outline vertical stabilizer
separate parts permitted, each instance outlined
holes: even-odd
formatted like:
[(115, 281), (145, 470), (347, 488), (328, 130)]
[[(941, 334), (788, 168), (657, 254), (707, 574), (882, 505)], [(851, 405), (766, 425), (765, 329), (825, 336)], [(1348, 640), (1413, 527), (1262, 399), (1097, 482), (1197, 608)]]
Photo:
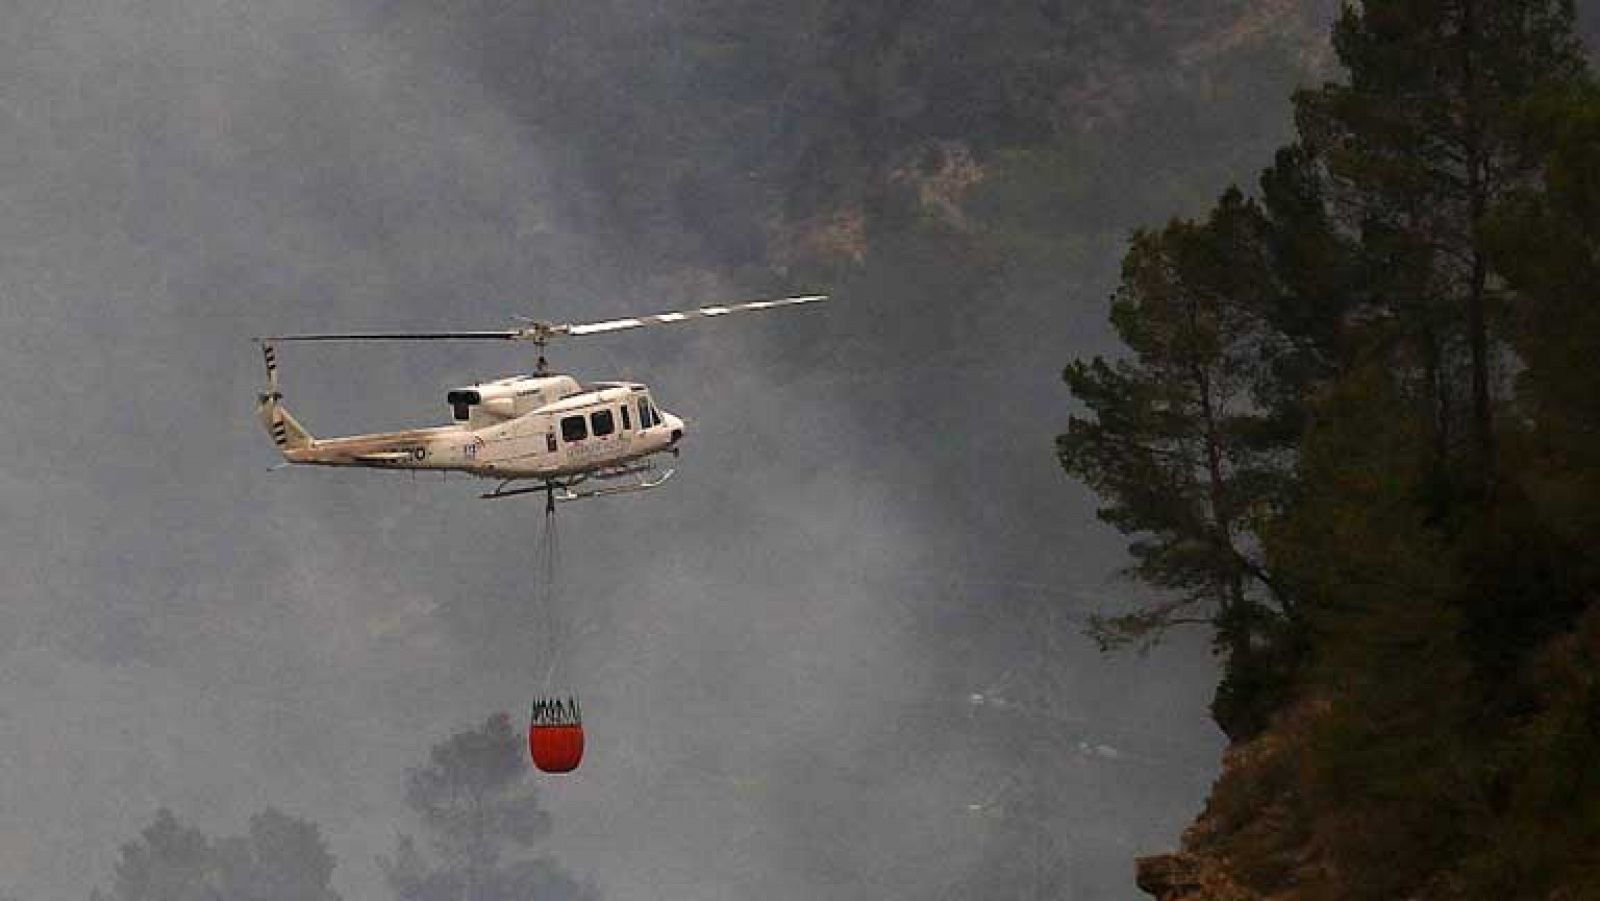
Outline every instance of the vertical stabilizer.
[(281, 394), (278, 388), (278, 377), (274, 347), (269, 343), (263, 341), (262, 346), (268, 379), (267, 391), (259, 396), (258, 415), (264, 427), (280, 450), (284, 452), (311, 447), (316, 439), (283, 407)]

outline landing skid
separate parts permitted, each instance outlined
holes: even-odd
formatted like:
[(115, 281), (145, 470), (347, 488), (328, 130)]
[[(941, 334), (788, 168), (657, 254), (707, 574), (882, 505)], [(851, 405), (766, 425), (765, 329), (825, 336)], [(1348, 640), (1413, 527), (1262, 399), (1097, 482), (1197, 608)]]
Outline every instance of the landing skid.
[(605, 496), (649, 490), (661, 486), (675, 474), (675, 470), (669, 469), (653, 475), (643, 475), (652, 470), (647, 466), (595, 475), (598, 478), (612, 479), (632, 475), (642, 476), (626, 484), (574, 491), (573, 486), (587, 480), (587, 476), (580, 476), (568, 482), (549, 481), (524, 487), (510, 488), (511, 481), (503, 482), (493, 491), (479, 495), (483, 499), (497, 499), (542, 492), (546, 494), (551, 508), (556, 501), (567, 502)]
[(560, 493), (555, 495), (556, 500), (565, 502), (597, 497), (650, 490), (663, 484), (675, 474), (675, 470), (667, 469), (654, 476), (642, 478), (627, 484), (590, 489), (582, 492), (575, 492), (563, 485)]

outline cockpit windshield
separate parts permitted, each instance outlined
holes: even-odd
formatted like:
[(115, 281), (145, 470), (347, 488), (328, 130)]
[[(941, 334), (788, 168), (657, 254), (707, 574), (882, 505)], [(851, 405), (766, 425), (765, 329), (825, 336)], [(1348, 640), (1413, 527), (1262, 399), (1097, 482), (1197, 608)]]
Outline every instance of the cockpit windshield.
[(648, 397), (639, 397), (638, 402), (640, 429), (648, 429), (660, 425), (663, 421)]

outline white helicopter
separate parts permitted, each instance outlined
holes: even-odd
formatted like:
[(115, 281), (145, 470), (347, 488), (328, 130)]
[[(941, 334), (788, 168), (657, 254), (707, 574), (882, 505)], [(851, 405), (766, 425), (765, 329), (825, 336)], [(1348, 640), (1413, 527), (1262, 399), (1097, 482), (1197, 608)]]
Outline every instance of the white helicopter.
[[(618, 381), (583, 384), (571, 375), (550, 372), (543, 348), (554, 338), (604, 334), (636, 328), (826, 301), (827, 295), (807, 295), (580, 324), (532, 322), (514, 330), (390, 333), (298, 334), (259, 338), (267, 369), (267, 391), (259, 396), (258, 415), (288, 464), (410, 470), (460, 471), (501, 482), (481, 498), (492, 499), (544, 491), (549, 512), (557, 502), (657, 488), (673, 476), (674, 469), (657, 470), (653, 458), (666, 452), (676, 456), (685, 432), (685, 421), (657, 407), (646, 384)], [(320, 439), (312, 436), (283, 406), (274, 344), (284, 342), (451, 341), (530, 341), (540, 349), (535, 373), (510, 376), (448, 391), (454, 423), (438, 427)], [(590, 480), (619, 484), (575, 490)], [(538, 484), (511, 487), (528, 479)]]

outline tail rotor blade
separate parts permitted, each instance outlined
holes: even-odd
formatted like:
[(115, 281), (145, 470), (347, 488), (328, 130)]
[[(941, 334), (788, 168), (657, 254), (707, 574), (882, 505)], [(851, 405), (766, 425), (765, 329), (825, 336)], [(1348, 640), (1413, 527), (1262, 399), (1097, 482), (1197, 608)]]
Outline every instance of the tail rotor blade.
[(278, 369), (277, 368), (275, 348), (270, 341), (262, 341), (261, 343), (267, 375), (267, 389), (270, 396), (274, 398), (280, 397)]

